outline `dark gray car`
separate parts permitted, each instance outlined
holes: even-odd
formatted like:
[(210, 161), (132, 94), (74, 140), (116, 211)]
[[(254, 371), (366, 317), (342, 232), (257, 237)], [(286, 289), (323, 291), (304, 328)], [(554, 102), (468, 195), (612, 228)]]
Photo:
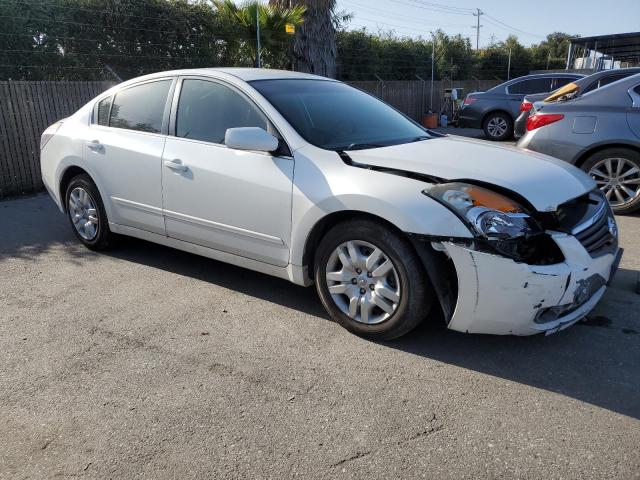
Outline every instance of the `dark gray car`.
[(556, 157), (573, 164), (589, 173), (606, 196), (616, 213), (629, 213), (640, 209), (640, 73), (584, 94), (577, 98), (561, 103), (537, 104), (527, 122), (527, 132), (520, 140), (516, 146)]
[[(577, 90), (571, 93), (568, 97), (561, 97), (556, 101), (564, 101), (570, 98), (574, 98), (591, 91), (627, 77), (633, 75), (640, 73), (640, 66), (633, 68), (629, 68), (600, 71), (586, 77), (577, 80), (573, 83), (577, 86)], [(514, 132), (515, 139), (522, 137), (526, 132), (526, 121), (529, 116), (534, 103), (543, 101), (551, 95), (547, 93), (541, 93), (525, 96), (520, 107), (520, 114), (515, 121)]]
[(545, 74), (523, 76), (503, 83), (485, 92), (470, 93), (465, 99), (459, 114), (458, 123), (460, 127), (479, 128), (484, 129), (485, 135), (491, 140), (505, 140), (513, 135), (514, 122), (519, 114), (520, 105), (524, 97), (529, 94), (550, 92), (585, 76), (577, 73), (551, 73)]

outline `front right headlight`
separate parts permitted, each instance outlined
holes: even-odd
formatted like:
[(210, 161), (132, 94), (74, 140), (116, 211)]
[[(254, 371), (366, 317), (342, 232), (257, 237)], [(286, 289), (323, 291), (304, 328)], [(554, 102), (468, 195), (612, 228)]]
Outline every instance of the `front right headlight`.
[(522, 206), (505, 196), (487, 189), (470, 184), (458, 182), (443, 184), (437, 184), (425, 189), (423, 193), (435, 199), (455, 212), (470, 228), (475, 235), (489, 239), (513, 239), (528, 236), (542, 231), (536, 221), (526, 212)]
[(530, 216), (520, 204), (503, 195), (488, 189), (471, 184), (459, 182), (453, 182), (444, 184), (436, 184), (424, 190), (424, 194), (436, 200), (454, 212), (468, 227), (480, 243), (490, 246), (497, 252), (514, 259), (521, 260), (530, 256), (535, 246), (528, 240), (543, 233), (542, 229), (536, 220)]

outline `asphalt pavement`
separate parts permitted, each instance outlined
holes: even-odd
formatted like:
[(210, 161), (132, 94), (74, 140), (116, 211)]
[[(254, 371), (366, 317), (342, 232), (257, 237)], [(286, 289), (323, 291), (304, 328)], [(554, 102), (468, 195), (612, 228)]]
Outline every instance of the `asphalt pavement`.
[(565, 478), (640, 478), (640, 295), (634, 292), (640, 269), (640, 216), (619, 218), (623, 246), (626, 250), (618, 277), (589, 319), (555, 335), (520, 338), (459, 334), (432, 323), (395, 342), (377, 343), (357, 338), (328, 319), (314, 291), (229, 265), (132, 239), (107, 253), (93, 253), (78, 245), (67, 221), (46, 195), (0, 202), (0, 478), (227, 478), (365, 478)]

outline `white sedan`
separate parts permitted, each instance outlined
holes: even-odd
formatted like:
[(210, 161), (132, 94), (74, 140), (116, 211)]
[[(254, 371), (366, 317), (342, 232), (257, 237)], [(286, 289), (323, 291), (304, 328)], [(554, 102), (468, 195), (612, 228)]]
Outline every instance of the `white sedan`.
[(524, 335), (561, 330), (585, 316), (600, 299), (620, 260), (616, 223), (608, 205), (591, 178), (576, 168), (546, 156), (471, 140), (443, 136), (430, 132), (378, 99), (338, 81), (294, 72), (252, 69), (201, 69), (164, 72), (133, 79), (104, 92), (70, 117), (47, 128), (41, 139), (41, 175), (51, 196), (68, 218), (78, 239), (91, 250), (108, 249), (116, 234), (133, 236), (286, 279), (303, 286), (314, 283), (329, 315), (350, 331), (370, 338), (391, 339), (407, 333), (438, 308), (449, 328), (463, 332)]

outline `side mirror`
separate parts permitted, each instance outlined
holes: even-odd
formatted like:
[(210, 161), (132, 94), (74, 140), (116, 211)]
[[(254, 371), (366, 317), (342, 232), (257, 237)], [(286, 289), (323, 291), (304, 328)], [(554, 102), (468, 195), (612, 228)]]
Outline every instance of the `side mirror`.
[(258, 127), (240, 127), (238, 128), (230, 128), (226, 130), (225, 137), (225, 145), (229, 148), (241, 150), (246, 150), (266, 152), (272, 152), (278, 150), (279, 142), (277, 138), (263, 129)]

